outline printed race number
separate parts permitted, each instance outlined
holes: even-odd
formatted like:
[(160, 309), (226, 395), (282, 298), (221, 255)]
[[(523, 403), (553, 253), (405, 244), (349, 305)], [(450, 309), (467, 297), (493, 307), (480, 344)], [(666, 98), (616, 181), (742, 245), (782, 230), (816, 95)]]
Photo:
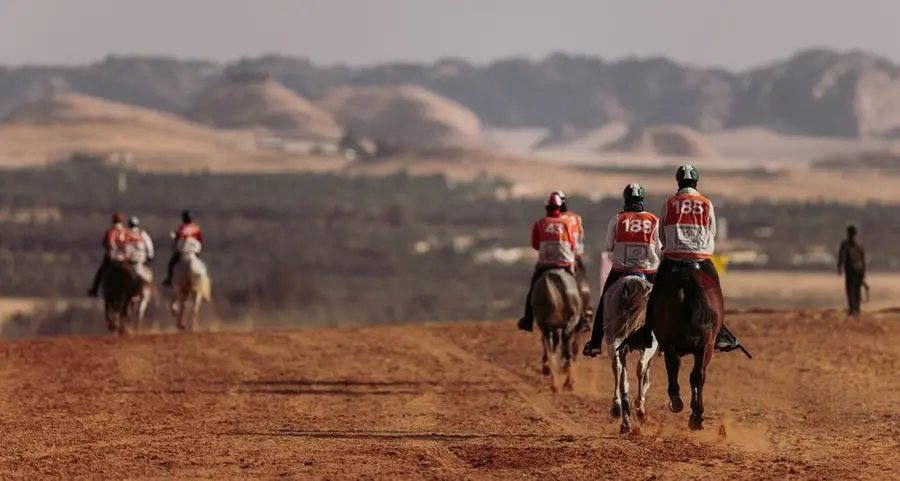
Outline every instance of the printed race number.
[(627, 233), (640, 233), (649, 234), (652, 229), (652, 223), (650, 220), (632, 219), (623, 219), (623, 225)]
[(698, 200), (677, 200), (672, 203), (675, 208), (676, 213), (684, 215), (702, 215), (705, 210), (705, 203)]

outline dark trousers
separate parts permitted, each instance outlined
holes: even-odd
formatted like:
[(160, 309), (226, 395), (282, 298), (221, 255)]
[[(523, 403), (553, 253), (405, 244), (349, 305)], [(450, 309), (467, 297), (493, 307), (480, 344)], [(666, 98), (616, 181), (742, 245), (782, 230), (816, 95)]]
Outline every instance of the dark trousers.
[(167, 265), (167, 271), (166, 280), (171, 280), (173, 268), (179, 258), (179, 254), (177, 251), (172, 253)]
[(99, 288), (103, 272), (109, 263), (109, 259), (107, 255), (104, 255), (102, 262), (96, 272), (92, 283), (91, 290), (92, 291), (96, 292)]
[(848, 311), (850, 315), (860, 315), (861, 292), (864, 277), (864, 273), (851, 271), (845, 271), (845, 289), (848, 305)]
[[(534, 284), (540, 275), (550, 270), (564, 268), (560, 266), (548, 265), (536, 265), (531, 279), (528, 293), (526, 297), (525, 312), (524, 321), (525, 319), (525, 326), (531, 328), (533, 325), (533, 313), (531, 303), (531, 298), (533, 291)], [(574, 274), (572, 268), (568, 267), (569, 272)]]
[[(623, 271), (611, 270), (608, 275), (601, 292), (600, 298), (597, 309), (594, 315), (594, 323), (592, 331), (591, 340), (592, 344), (597, 345), (602, 341), (603, 335), (603, 322), (604, 294), (607, 289), (624, 276), (627, 274)], [(645, 274), (649, 282), (655, 283), (656, 273), (651, 274)]]

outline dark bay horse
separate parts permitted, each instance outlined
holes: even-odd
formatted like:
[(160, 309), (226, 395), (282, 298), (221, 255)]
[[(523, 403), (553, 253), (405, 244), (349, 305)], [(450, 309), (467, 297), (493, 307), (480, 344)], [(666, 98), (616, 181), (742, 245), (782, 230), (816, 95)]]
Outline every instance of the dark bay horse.
[(563, 268), (558, 268), (545, 271), (535, 282), (531, 301), (535, 320), (541, 331), (543, 348), (543, 374), (553, 376), (551, 387), (556, 392), (555, 374), (549, 363), (551, 359), (556, 360), (557, 352), (560, 351), (562, 368), (565, 375), (563, 390), (573, 390), (571, 367), (576, 350), (574, 332), (582, 314), (583, 306), (576, 279), (569, 271)]
[(117, 331), (118, 334), (123, 335), (127, 333), (127, 325), (130, 319), (133, 308), (137, 306), (136, 296), (140, 295), (143, 287), (141, 280), (133, 269), (129, 262), (118, 260), (110, 260), (103, 272), (101, 279), (101, 287), (104, 301), (105, 317), (111, 331)]
[(693, 430), (703, 429), (703, 389), (706, 378), (706, 371), (714, 350), (716, 336), (723, 323), (724, 311), (724, 299), (717, 275), (711, 266), (702, 266), (698, 261), (665, 259), (660, 267), (648, 307), (647, 324), (655, 335), (665, 359), (668, 382), (669, 407), (672, 412), (681, 412), (684, 408), (678, 381), (681, 357), (693, 354), (694, 362), (690, 375), (691, 397), (689, 427)]

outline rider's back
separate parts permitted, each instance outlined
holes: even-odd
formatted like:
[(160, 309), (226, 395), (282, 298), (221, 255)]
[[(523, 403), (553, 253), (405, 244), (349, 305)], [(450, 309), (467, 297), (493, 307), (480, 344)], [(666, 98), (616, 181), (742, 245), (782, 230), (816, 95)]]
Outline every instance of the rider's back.
[(633, 270), (644, 273), (651, 273), (656, 272), (660, 262), (659, 220), (657, 216), (649, 212), (643, 211), (638, 212), (628, 211), (621, 211), (612, 218), (608, 227), (607, 243), (612, 245), (606, 248), (612, 252), (613, 268), (617, 270)]
[(535, 222), (532, 231), (532, 246), (539, 251), (537, 265), (542, 266), (549, 266), (570, 267), (575, 263), (575, 253), (577, 246), (572, 228), (569, 220), (561, 216), (556, 217), (548, 216)]
[(716, 228), (714, 208), (712, 202), (695, 189), (688, 187), (680, 190), (666, 201), (662, 216), (663, 232), (663, 253), (664, 257), (676, 259), (692, 259), (703, 260), (712, 258), (715, 251), (715, 242)]

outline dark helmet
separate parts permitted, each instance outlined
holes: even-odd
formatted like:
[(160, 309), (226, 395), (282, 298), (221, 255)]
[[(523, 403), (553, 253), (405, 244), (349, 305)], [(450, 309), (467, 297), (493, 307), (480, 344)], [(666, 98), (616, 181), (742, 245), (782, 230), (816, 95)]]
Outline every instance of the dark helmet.
[(128, 220), (127, 224), (129, 228), (132, 228), (139, 227), (140, 223), (139, 219), (135, 216), (131, 216)]
[(115, 223), (120, 223), (124, 222), (124, 216), (121, 212), (117, 212), (113, 214), (112, 218), (112, 222)]
[(626, 203), (637, 201), (643, 201), (645, 197), (645, 190), (643, 186), (637, 183), (633, 183), (626, 186), (623, 192), (623, 197)]
[(192, 222), (192, 216), (189, 210), (183, 210), (181, 213), (181, 218), (184, 223), (188, 223)]
[(676, 180), (679, 186), (684, 185), (690, 185), (695, 186), (699, 179), (699, 173), (693, 165), (687, 164), (678, 167), (676, 174)]
[(851, 238), (856, 236), (858, 232), (857, 228), (853, 225), (849, 225), (846, 230), (847, 230), (847, 236)]

